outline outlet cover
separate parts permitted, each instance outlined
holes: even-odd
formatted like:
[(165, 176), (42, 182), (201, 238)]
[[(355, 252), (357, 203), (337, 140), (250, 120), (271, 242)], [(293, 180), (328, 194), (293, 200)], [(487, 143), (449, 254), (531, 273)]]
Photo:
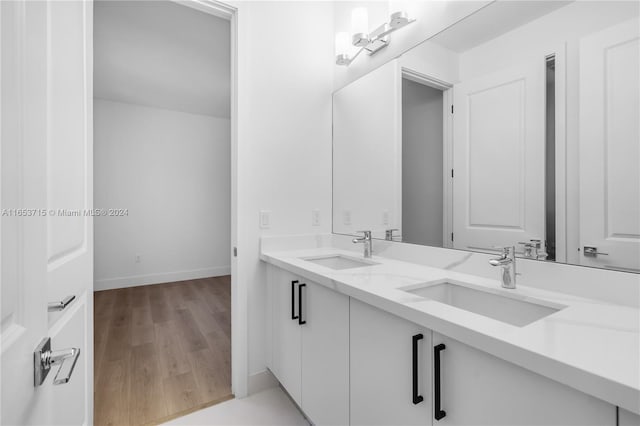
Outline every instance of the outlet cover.
[(269, 229), (270, 227), (270, 218), (271, 212), (266, 210), (261, 210), (259, 214), (259, 225), (260, 229)]
[(389, 212), (390, 211), (386, 210), (384, 211), (383, 212), (382, 219), (383, 225), (389, 225), (390, 220), (389, 216)]
[(318, 209), (314, 209), (313, 211), (312, 209), (312, 226), (320, 226), (320, 212)]
[(343, 213), (343, 224), (346, 225), (351, 225), (351, 210), (344, 210)]

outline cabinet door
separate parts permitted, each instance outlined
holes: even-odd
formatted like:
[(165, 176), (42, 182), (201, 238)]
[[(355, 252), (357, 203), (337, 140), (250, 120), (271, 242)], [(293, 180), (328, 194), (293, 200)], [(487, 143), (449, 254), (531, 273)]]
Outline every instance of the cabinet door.
[(271, 371), (294, 400), (300, 405), (301, 399), (301, 329), (298, 320), (293, 318), (298, 311), (297, 293), (299, 280), (293, 275), (281, 269), (270, 267), (270, 295), (272, 299), (272, 307), (271, 318), (272, 322), (271, 335)]
[(349, 421), (349, 298), (318, 284), (308, 282), (302, 287), (303, 299), (300, 313), (304, 322), (302, 326), (302, 409), (315, 425), (347, 425)]
[(619, 408), (619, 421), (618, 426), (636, 426), (640, 425), (640, 417), (639, 415), (626, 410)]
[(615, 407), (605, 402), (456, 341), (433, 332), (433, 344), (444, 343), (446, 347), (441, 353), (441, 373), (442, 409), (446, 411), (446, 416), (437, 423), (444, 425), (549, 425), (578, 426), (595, 425), (602, 426), (615, 424)]
[[(350, 375), (351, 425), (430, 425), (432, 421), (431, 390), (432, 347), (431, 342), (431, 331), (358, 301), (350, 299)], [(424, 337), (416, 342), (418, 359), (417, 371), (413, 369), (413, 337), (420, 334)], [(416, 404), (413, 399), (413, 373), (417, 373), (418, 381), (417, 391), (424, 400)]]

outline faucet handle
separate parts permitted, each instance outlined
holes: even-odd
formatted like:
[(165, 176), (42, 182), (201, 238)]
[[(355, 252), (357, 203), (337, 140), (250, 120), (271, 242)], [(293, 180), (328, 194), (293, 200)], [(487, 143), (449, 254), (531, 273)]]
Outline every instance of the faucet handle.
[(370, 238), (371, 236), (372, 231), (370, 230), (361, 230), (359, 231), (355, 231), (358, 233), (363, 233), (365, 238)]
[(515, 256), (515, 246), (493, 246), (494, 249), (499, 250), (501, 251), (503, 256), (507, 257), (508, 256)]
[(395, 228), (393, 229), (389, 229), (385, 230), (385, 239), (389, 241), (393, 241), (394, 236), (394, 232), (400, 230)]

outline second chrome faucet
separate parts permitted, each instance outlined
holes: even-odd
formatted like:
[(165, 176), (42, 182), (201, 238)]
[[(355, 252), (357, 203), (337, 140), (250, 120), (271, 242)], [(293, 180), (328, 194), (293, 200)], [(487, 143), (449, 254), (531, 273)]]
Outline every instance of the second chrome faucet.
[(371, 231), (356, 231), (364, 234), (362, 238), (355, 238), (351, 241), (354, 243), (363, 243), (364, 245), (364, 257), (367, 258), (371, 258), (373, 250), (372, 247), (372, 236)]
[(515, 246), (509, 247), (502, 247), (502, 256), (488, 260), (491, 266), (501, 266), (501, 280), (503, 288), (512, 289), (516, 289), (516, 267)]

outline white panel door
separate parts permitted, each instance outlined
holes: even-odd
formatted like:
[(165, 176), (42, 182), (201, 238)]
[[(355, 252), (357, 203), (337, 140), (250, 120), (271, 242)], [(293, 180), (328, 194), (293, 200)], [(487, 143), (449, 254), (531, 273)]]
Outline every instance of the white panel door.
[(401, 228), (401, 130), (401, 72), (398, 61), (394, 60), (373, 71), (334, 93), (333, 98), (333, 231), (342, 234), (352, 234), (359, 230), (372, 230), (376, 238), (384, 238), (384, 229)]
[(300, 312), (304, 323), (302, 329), (302, 409), (315, 425), (349, 425), (349, 297), (331, 290), (321, 285), (307, 281), (303, 289), (303, 302)]
[[(2, 290), (1, 369), (2, 381), (0, 406), (2, 424), (91, 424), (93, 395), (93, 336), (92, 332), (93, 286), (92, 266), (93, 262), (92, 217), (85, 215), (85, 209), (92, 208), (91, 49), (92, 2), (16, 1), (0, 3), (2, 54), (1, 70), (2, 78)], [(80, 354), (68, 384), (52, 384), (58, 368), (54, 365), (42, 386), (34, 386), (34, 350), (40, 341), (47, 336), (51, 338), (52, 351), (78, 347)], [(61, 312), (47, 312), (47, 303), (61, 300), (71, 295), (77, 298)], [(19, 217), (14, 216), (15, 209), (24, 209)]]
[[(628, 269), (640, 272), (640, 64), (639, 58), (640, 50), (640, 21), (636, 18), (581, 39), (580, 48), (580, 239), (581, 261), (582, 265)], [(584, 246), (596, 247), (597, 251), (608, 255), (585, 256)]]
[[(431, 331), (359, 301), (351, 299), (350, 310), (350, 391), (351, 405), (350, 424), (356, 426), (417, 425), (430, 425), (432, 421), (432, 400), (431, 396), (432, 370), (432, 358)], [(419, 376), (417, 392), (424, 399), (414, 404), (413, 395), (413, 373)], [(416, 343), (418, 359), (417, 372), (413, 366), (413, 336), (423, 335)]]
[(545, 209), (544, 185), (545, 177), (544, 159), (545, 141), (545, 58), (541, 57), (537, 62), (519, 64), (514, 67), (462, 82), (454, 87), (454, 204), (453, 208), (454, 226), (454, 247), (462, 249), (490, 249), (496, 246), (510, 246), (535, 238), (544, 239)]

